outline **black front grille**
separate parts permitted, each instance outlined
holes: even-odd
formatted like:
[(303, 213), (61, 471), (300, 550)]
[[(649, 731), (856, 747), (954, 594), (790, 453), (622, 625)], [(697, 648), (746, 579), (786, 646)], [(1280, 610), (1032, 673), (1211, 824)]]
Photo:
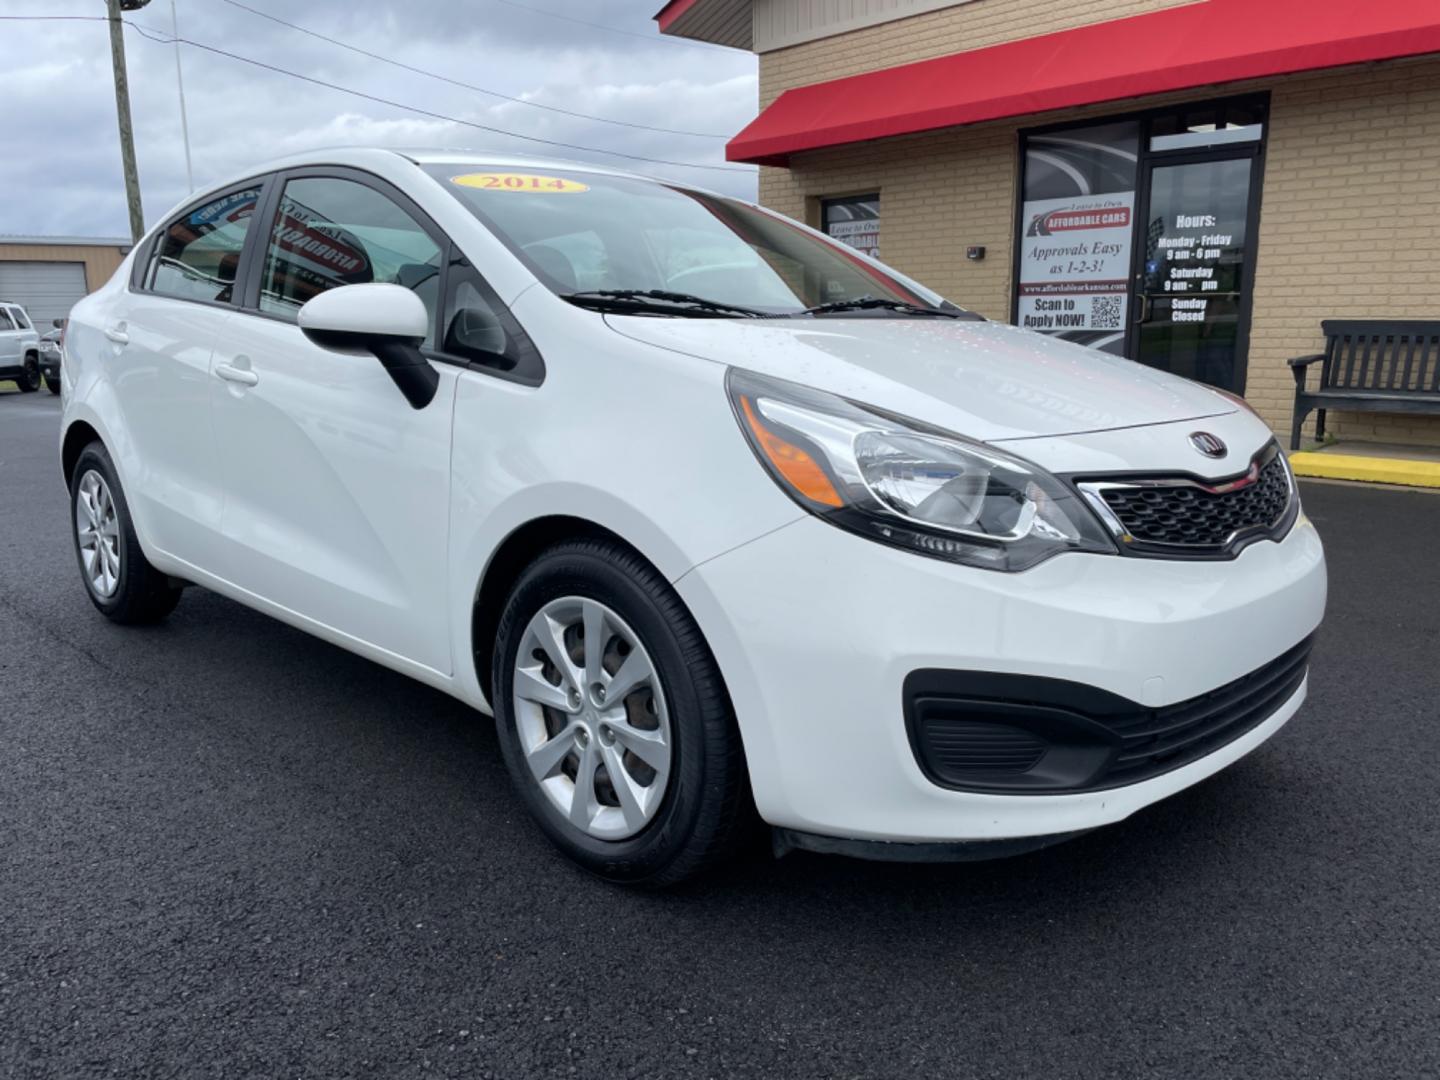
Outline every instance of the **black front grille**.
[(1270, 530), (1284, 517), (1290, 500), (1290, 485), (1283, 462), (1278, 454), (1260, 469), (1255, 481), (1221, 493), (1191, 482), (1100, 486), (1097, 492), (1134, 540), (1147, 544), (1215, 548), (1225, 546), (1235, 534), (1253, 529)]
[(904, 687), (907, 728), (918, 763), (932, 782), (954, 789), (1028, 794), (1084, 792), (1135, 783), (1183, 766), (1216, 750), (1261, 724), (1297, 691), (1305, 676), (1312, 641), (1307, 639), (1249, 674), (1200, 696), (1154, 710), (1092, 686), (1042, 677), (934, 670), (912, 672)]
[(1309, 638), (1276, 659), (1244, 677), (1201, 696), (1170, 706), (1140, 713), (1130, 718), (1117, 717), (1107, 720), (1105, 725), (1121, 737), (1123, 743), (1103, 774), (1104, 785), (1130, 783), (1149, 778), (1194, 761), (1258, 726), (1295, 693), (1306, 675), (1311, 642)]

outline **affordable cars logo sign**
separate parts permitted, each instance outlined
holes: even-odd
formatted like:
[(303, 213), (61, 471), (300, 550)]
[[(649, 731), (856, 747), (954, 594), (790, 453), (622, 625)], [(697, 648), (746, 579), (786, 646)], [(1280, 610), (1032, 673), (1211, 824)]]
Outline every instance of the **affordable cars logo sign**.
[(1017, 318), (1019, 325), (1114, 353), (1122, 352), (1130, 295), (1129, 280), (1134, 232), (1140, 130), (1135, 121), (1120, 121), (1025, 136), (1024, 198), (1017, 240), (1019, 251)]
[(1127, 282), (1131, 252), (1132, 192), (1122, 192), (1081, 199), (1046, 200), (1025, 205), (1025, 217), (1030, 223), (1022, 240), (1019, 289), (1019, 325), (1047, 332), (1123, 331), (1128, 304)]
[(1128, 228), (1131, 223), (1131, 212), (1128, 206), (1078, 209), (1067, 208), (1037, 215), (1031, 223), (1027, 236), (1048, 236), (1058, 233), (1099, 229)]

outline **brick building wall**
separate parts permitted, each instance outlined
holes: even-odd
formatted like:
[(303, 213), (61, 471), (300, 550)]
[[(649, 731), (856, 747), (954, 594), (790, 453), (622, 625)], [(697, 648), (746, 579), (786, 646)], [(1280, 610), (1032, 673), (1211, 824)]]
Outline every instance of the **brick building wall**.
[[(1246, 397), (1277, 431), (1288, 434), (1294, 390), (1286, 359), (1324, 347), (1318, 323), (1327, 316), (1440, 317), (1434, 298), (1440, 291), (1440, 85), (1440, 60), (1428, 58), (1237, 84), (807, 153), (792, 159), (790, 168), (761, 168), (760, 197), (764, 204), (817, 225), (819, 198), (881, 192), (881, 257), (963, 305), (1000, 320), (1010, 319), (1020, 129), (1260, 90), (1272, 94), (1255, 275)], [(1172, 5), (1164, 0), (1068, 4), (978, 2), (760, 56), (762, 104), (785, 88)], [(1440, 445), (1440, 421), (1423, 417), (1332, 414), (1330, 429), (1341, 438)], [(986, 245), (987, 259), (972, 263), (963, 257), (967, 245)]]
[[(1318, 325), (1327, 316), (1439, 318), (1440, 251), (1440, 60), (1427, 59), (1292, 78), (1274, 83), (1255, 282), (1247, 397), (1276, 429), (1288, 432), (1294, 384), (1285, 359), (1324, 348)], [(1440, 445), (1440, 424), (1436, 418), (1334, 413), (1330, 427), (1339, 438)]]

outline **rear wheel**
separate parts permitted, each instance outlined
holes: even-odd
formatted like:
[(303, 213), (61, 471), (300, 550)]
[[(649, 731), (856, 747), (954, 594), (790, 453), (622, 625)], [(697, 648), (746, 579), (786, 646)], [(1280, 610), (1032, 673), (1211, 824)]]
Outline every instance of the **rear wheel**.
[(25, 356), (22, 373), (16, 380), (17, 385), (22, 392), (35, 392), (40, 388), (41, 379), (38, 358), (33, 354)]
[(71, 492), (73, 534), (80, 571), (92, 604), (112, 621), (124, 624), (156, 623), (174, 610), (182, 591), (148, 562), (142, 551), (131, 520), (128, 505), (108, 453), (100, 442), (93, 442), (81, 452), (72, 475)]
[(553, 843), (585, 868), (609, 880), (657, 887), (673, 884), (714, 864), (735, 848), (752, 813), (738, 731), (716, 665), (692, 618), (665, 579), (634, 553), (613, 542), (588, 540), (560, 544), (541, 555), (524, 573), (510, 594), (498, 628), (493, 693), (499, 736), (510, 775), (531, 814)]

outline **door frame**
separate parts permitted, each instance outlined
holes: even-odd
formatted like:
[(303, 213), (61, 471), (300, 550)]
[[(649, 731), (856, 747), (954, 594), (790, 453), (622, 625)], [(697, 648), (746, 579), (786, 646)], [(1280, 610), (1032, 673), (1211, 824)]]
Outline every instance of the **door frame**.
[[(1115, 113), (1097, 112), (1082, 119), (1018, 129), (1016, 133), (1016, 163), (1013, 194), (1009, 320), (1012, 325), (1018, 324), (1020, 300), (1019, 290), (1024, 222), (1026, 146), (1028, 137), (1082, 129), (1106, 124), (1130, 121), (1138, 122), (1135, 209), (1132, 219), (1131, 250), (1132, 256), (1124, 355), (1133, 359), (1133, 320), (1138, 302), (1135, 273), (1143, 268), (1139, 240), (1143, 210), (1148, 210), (1149, 197), (1148, 172), (1152, 163), (1177, 162), (1192, 156), (1230, 158), (1249, 152), (1255, 155), (1247, 220), (1247, 238), (1251, 238), (1240, 324), (1237, 328), (1237, 382), (1242, 396), (1248, 381), (1248, 352), (1253, 295), (1255, 258), (1258, 251), (1265, 168), (1271, 121), (1271, 92), (1259, 92), (1195, 98), (1171, 102), (1166, 105)], [(1223, 143), (1208, 147), (1153, 151), (1149, 148), (1156, 121), (1187, 111), (1231, 106), (1260, 108), (1263, 127), (1260, 140), (1252, 143)]]
[[(279, 218), (287, 183), (302, 179), (333, 179), (351, 182), (369, 188), (398, 206), (411, 217), (442, 251), (437, 286), (436, 326), (438, 336), (433, 348), (421, 349), (427, 359), (470, 370), (505, 381), (538, 388), (546, 378), (543, 357), (510, 309), (494, 292), (480, 268), (469, 259), (451, 237), (410, 195), (384, 178), (356, 166), (312, 164), (290, 167), (271, 174), (255, 210), (254, 248), (247, 246), (235, 288), (237, 314), (293, 325), (297, 322), (287, 314), (262, 310), (259, 303), (265, 263)], [(450, 314), (447, 308), (451, 274), (463, 270), (474, 270), (478, 286), (506, 330), (507, 338), (513, 345), (512, 367), (489, 364), (443, 351), (442, 332)]]
[(1150, 218), (1154, 169), (1218, 162), (1250, 160), (1249, 192), (1246, 213), (1246, 247), (1242, 258), (1236, 329), (1235, 356), (1236, 385), (1227, 389), (1243, 397), (1248, 381), (1248, 354), (1263, 175), (1263, 139), (1259, 142), (1155, 153), (1142, 152), (1137, 165), (1136, 209), (1132, 242), (1129, 320), (1125, 332), (1125, 357), (1138, 359), (1138, 340), (1146, 308), (1141, 287), (1145, 274), (1146, 252), (1141, 238), (1144, 225)]

